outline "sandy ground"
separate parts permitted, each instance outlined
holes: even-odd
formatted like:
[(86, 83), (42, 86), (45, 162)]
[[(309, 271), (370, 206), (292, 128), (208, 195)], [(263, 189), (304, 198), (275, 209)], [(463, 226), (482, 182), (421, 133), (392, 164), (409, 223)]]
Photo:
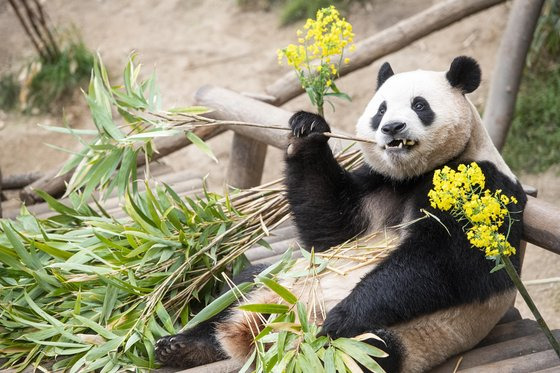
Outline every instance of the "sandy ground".
[[(156, 2), (148, 0), (82, 0), (78, 1), (48, 0), (45, 5), (55, 24), (63, 26), (76, 25), (90, 49), (98, 50), (116, 81), (131, 51), (137, 51), (147, 75), (155, 66), (165, 107), (184, 106), (192, 104), (192, 97), (197, 88), (206, 84), (218, 85), (243, 92), (263, 92), (266, 86), (289, 70), (276, 63), (276, 49), (295, 41), (295, 31), (302, 23), (286, 27), (279, 27), (277, 13), (260, 10), (241, 10), (233, 0), (169, 0)], [(480, 62), (483, 72), (483, 85), (470, 97), (478, 107), (483, 107), (494, 64), (495, 53), (507, 19), (509, 4), (504, 4), (463, 20), (342, 79), (337, 85), (352, 97), (352, 102), (338, 101), (335, 112), (326, 111), (327, 118), (335, 126), (352, 132), (357, 118), (374, 91), (377, 70), (383, 61), (388, 60), (396, 72), (420, 68), (444, 71), (456, 55), (471, 55)], [(38, 127), (37, 123), (56, 124), (61, 122), (60, 115), (25, 116), (0, 112), (0, 167), (4, 175), (28, 171), (45, 171), (58, 166), (67, 158), (66, 154), (47, 147), (45, 143), (74, 149), (76, 145), (73, 139), (48, 132)], [(357, 40), (364, 38), (426, 8), (435, 1), (396, 0), (391, 2), (373, 1), (365, 5), (355, 5), (347, 17), (353, 25)], [(189, 168), (209, 175), (211, 187), (218, 189), (223, 185), (231, 140), (231, 134), (225, 134), (208, 142), (221, 162), (217, 165), (193, 148), (187, 148), (167, 157), (164, 162), (177, 170)], [(0, 72), (15, 71), (34, 51), (5, 1), (0, 6)], [(530, 245), (527, 251), (523, 275), (524, 279), (559, 277), (560, 257)], [(560, 328), (560, 284), (554, 283), (546, 285), (532, 285), (530, 290), (545, 317), (553, 327)], [(553, 171), (538, 175), (521, 175), (522, 182), (538, 187), (541, 198), (560, 206), (560, 178)], [(76, 94), (64, 108), (71, 124), (77, 128), (91, 127), (92, 123), (80, 95)], [(263, 180), (270, 180), (281, 175), (280, 163), (283, 156), (279, 150), (269, 148)], [(302, 96), (285, 105), (289, 110), (310, 109), (306, 98)], [(524, 315), (529, 315), (522, 302), (517, 301)]]

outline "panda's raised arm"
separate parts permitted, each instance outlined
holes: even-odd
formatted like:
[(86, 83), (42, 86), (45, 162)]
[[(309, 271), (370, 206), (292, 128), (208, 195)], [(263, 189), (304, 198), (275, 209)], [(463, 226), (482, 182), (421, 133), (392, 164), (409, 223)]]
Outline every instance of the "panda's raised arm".
[(298, 112), (291, 117), (290, 122), (292, 134), (286, 157), (286, 179), (288, 199), (290, 203), (300, 238), (309, 250), (312, 246), (316, 250), (321, 251), (350, 239), (365, 230), (368, 225), (368, 218), (361, 210), (364, 183), (356, 180), (357, 176), (349, 173), (340, 166), (335, 159), (330, 148), (327, 143), (328, 138), (321, 133), (331, 130), (323, 118), (315, 114), (304, 112)]

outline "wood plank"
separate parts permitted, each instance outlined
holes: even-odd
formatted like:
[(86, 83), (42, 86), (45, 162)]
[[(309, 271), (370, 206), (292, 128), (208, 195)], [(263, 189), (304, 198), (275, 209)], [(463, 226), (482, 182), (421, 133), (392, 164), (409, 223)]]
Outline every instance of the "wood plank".
[(294, 225), (290, 223), (290, 225), (284, 227), (280, 227), (275, 229), (270, 232), (271, 234), (270, 236), (265, 238), (269, 244), (271, 244), (279, 241), (283, 241), (289, 239), (296, 239), (297, 235), (297, 231)]
[(267, 258), (278, 255), (281, 255), (287, 251), (289, 247), (295, 244), (295, 239), (291, 238), (283, 241), (276, 242), (270, 245), (272, 250), (261, 246), (257, 246), (253, 247), (246, 251), (245, 255), (249, 261), (253, 262), (260, 259)]
[(553, 349), (548, 349), (550, 350), (541, 351), (524, 355), (487, 364), (476, 366), (469, 369), (462, 369), (462, 363), (459, 367), (458, 372), (465, 373), (494, 373), (498, 372), (503, 373), (531, 373), (537, 370), (550, 369), (556, 373), (560, 372), (560, 360)]
[[(514, 339), (474, 349), (459, 355), (463, 357), (461, 362), (460, 369), (467, 369), (487, 364), (491, 364), (500, 361), (538, 352), (545, 351), (550, 348), (550, 344), (542, 332), (541, 333)], [(432, 370), (431, 373), (443, 373), (452, 372), (459, 357), (450, 358), (447, 362), (446, 362)], [(560, 330), (552, 331), (557, 338), (560, 336)]]
[(491, 331), (475, 348), (482, 347), (522, 337), (541, 333), (541, 330), (536, 321), (528, 319), (522, 319), (524, 320), (514, 321), (496, 325)]
[(521, 315), (518, 309), (514, 307), (513, 308), (513, 304), (512, 307), (506, 311), (506, 312), (498, 322), (498, 324), (507, 323), (514, 321), (517, 321), (522, 319)]

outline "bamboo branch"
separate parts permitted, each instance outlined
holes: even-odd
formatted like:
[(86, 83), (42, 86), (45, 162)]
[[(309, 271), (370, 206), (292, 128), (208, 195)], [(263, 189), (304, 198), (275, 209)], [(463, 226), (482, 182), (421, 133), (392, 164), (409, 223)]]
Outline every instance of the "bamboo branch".
[[(289, 127), (278, 125), (269, 125), (239, 121), (221, 120), (216, 120), (209, 118), (193, 115), (192, 117), (205, 123), (199, 124), (190, 124), (180, 125), (173, 128), (189, 130), (212, 126), (241, 126), (268, 129), (272, 129), (286, 131), (292, 131)], [(368, 139), (361, 137), (338, 134), (330, 132), (322, 132), (324, 136), (346, 140), (375, 144), (375, 140)]]
[(551, 346), (554, 350), (560, 359), (560, 345), (546, 323), (522, 282), (513, 265), (508, 256), (502, 255), (501, 256), (506, 271), (519, 292), (522, 296), (527, 305), (533, 314), (535, 318), (541, 329), (546, 336)]

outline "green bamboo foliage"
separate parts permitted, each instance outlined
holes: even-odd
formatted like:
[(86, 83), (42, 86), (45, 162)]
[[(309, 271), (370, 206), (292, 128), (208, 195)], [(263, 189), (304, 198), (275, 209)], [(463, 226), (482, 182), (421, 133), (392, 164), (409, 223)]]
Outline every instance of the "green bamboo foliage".
[[(16, 221), (1, 220), (0, 240), (0, 356), (6, 360), (2, 367), (20, 368), (54, 361), (53, 370), (114, 372), (133, 367), (147, 369), (155, 367), (153, 348), (156, 338), (178, 332), (178, 326), (188, 322), (192, 314), (211, 301), (221, 286), (222, 272), (232, 277), (247, 263), (243, 253), (246, 249), (259, 243), (266, 245), (263, 238), (268, 231), (288, 218), (287, 206), (277, 185), (269, 185), (269, 191), (255, 190), (241, 193), (230, 199), (206, 192), (203, 198), (178, 197), (167, 185), (152, 188), (146, 183), (146, 191), (137, 195), (126, 194), (124, 208), (128, 216), (119, 221), (83, 203), (80, 196), (71, 193), (72, 205), (65, 205), (43, 194), (56, 215), (45, 220), (37, 219), (25, 211)], [(270, 209), (271, 203), (279, 208)]]
[[(122, 85), (111, 85), (100, 55), (95, 61), (88, 90), (84, 94), (96, 128), (92, 130), (83, 130), (73, 129), (68, 126), (62, 127), (43, 126), (48, 129), (56, 132), (75, 136), (84, 146), (80, 152), (75, 152), (69, 161), (61, 170), (60, 175), (76, 168), (69, 182), (66, 195), (74, 191), (81, 190), (80, 196), (83, 202), (88, 201), (95, 190), (103, 200), (113, 192), (117, 192), (119, 196), (123, 196), (128, 188), (132, 188), (133, 194), (137, 193), (138, 158), (142, 158), (147, 165), (156, 151), (154, 140), (163, 137), (184, 135), (204, 153), (217, 161), (210, 148), (191, 130), (196, 127), (185, 125), (208, 120), (200, 115), (210, 111), (203, 107), (176, 108), (165, 111), (161, 109), (161, 100), (154, 71), (146, 80), (141, 80), (141, 65), (135, 65), (135, 55), (132, 55), (123, 71)], [(145, 169), (149, 177), (149, 166)]]

